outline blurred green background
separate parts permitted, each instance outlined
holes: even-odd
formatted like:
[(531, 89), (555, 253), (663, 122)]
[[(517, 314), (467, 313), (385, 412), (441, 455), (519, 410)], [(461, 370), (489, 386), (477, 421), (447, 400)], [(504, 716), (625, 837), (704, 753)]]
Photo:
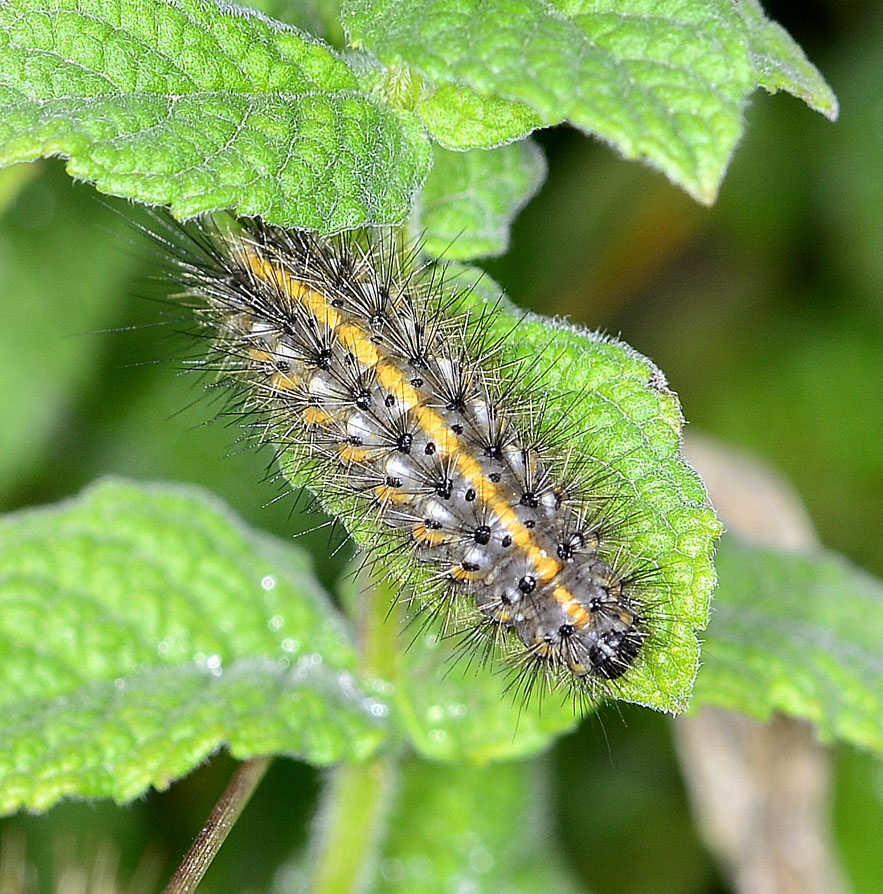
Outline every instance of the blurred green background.
[[(571, 131), (558, 130), (538, 136), (551, 162), (548, 183), (516, 222), (510, 253), (485, 265), (518, 304), (616, 333), (658, 363), (679, 395), (691, 426), (770, 459), (795, 482), (825, 543), (883, 576), (883, 128), (883, 5), (865, 0), (765, 4), (766, 11), (790, 30), (828, 79), (841, 100), (841, 120), (834, 126), (790, 97), (757, 93), (747, 113), (747, 128), (715, 208), (702, 209), (656, 174)], [(236, 425), (207, 424), (215, 410), (196, 377), (178, 374), (198, 352), (178, 309), (161, 301), (152, 246), (130, 224), (139, 211), (70, 181), (57, 161), (0, 171), (0, 505), (5, 510), (59, 499), (105, 473), (197, 482), (219, 494), (251, 523), (284, 536), (309, 525), (266, 477), (271, 456), (236, 447)], [(559, 744), (552, 757), (549, 808), (571, 867), (597, 892), (713, 892), (728, 889), (693, 831), (665, 718), (629, 707), (605, 712)], [(163, 795), (151, 794), (132, 806), (64, 804), (42, 817), (17, 817), (0, 823), (0, 841), (23, 833), (46, 892), (65, 860), (58, 847), (89, 855), (101, 841), (113, 841), (126, 877), (144, 853), (154, 854), (163, 882), (228, 779), (233, 762), (221, 755)], [(207, 878), (204, 891), (265, 891), (278, 865), (304, 840), (321, 781), (313, 771), (289, 761), (277, 762)], [(843, 864), (856, 892), (883, 890), (883, 771), (877, 760), (840, 748), (833, 818)], [(328, 550), (321, 533), (311, 541), (321, 556)]]

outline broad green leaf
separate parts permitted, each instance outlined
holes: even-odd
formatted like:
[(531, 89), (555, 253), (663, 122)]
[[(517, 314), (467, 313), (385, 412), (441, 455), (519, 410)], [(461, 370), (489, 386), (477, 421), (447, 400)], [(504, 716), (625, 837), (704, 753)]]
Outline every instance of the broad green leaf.
[(246, 11), (204, 0), (22, 0), (0, 6), (0, 163), (9, 164), (48, 155), (67, 156), (69, 174), (93, 181), (100, 190), (145, 202), (168, 205), (179, 218), (214, 209), (225, 209), (279, 223), (333, 231), (363, 223), (392, 223), (403, 219), (429, 167), (429, 146), (416, 116), (393, 109), (362, 93), (355, 74), (333, 49), (298, 31)]
[[(503, 346), (495, 364), (522, 358), (527, 364), (532, 391), (548, 398), (547, 418), (567, 427), (569, 449), (590, 458), (599, 478), (599, 497), (608, 498), (617, 518), (616, 558), (622, 565), (653, 569), (646, 596), (652, 635), (628, 674), (597, 696), (610, 695), (673, 713), (686, 709), (700, 658), (696, 631), (706, 626), (711, 592), (716, 580), (711, 553), (721, 526), (708, 504), (702, 481), (680, 456), (681, 411), (661, 372), (649, 360), (622, 343), (582, 329), (535, 316), (518, 316), (503, 301), (489, 328), (489, 338), (501, 338)], [(541, 677), (529, 702), (507, 690), (506, 662), (495, 661), (481, 673), (450, 671), (451, 643), (438, 647), (432, 635), (417, 637), (404, 654), (395, 681), (396, 714), (420, 753), (441, 760), (484, 760), (525, 755), (549, 742), (553, 733), (572, 727), (579, 715), (567, 688), (545, 693)], [(367, 544), (369, 557), (377, 554), (371, 544), (384, 543), (389, 535), (379, 522), (342, 497), (319, 490), (318, 497), (329, 512), (345, 518), (358, 544)], [(414, 564), (406, 550), (382, 558), (382, 567), (399, 586), (400, 596), (412, 590), (418, 594), (432, 572)], [(284, 447), (279, 454), (293, 484), (307, 486), (327, 470), (306, 467)], [(465, 305), (487, 312), (486, 296), (500, 296), (485, 277), (480, 290), (464, 298)], [(453, 610), (451, 629), (470, 624), (471, 607), (465, 599)], [(467, 282), (462, 270), (448, 282), (446, 289), (462, 288)], [(403, 635), (400, 650), (408, 646), (414, 635)]]
[(462, 85), (442, 84), (418, 104), (419, 113), (433, 137), (442, 147), (453, 149), (492, 148), (524, 137), (543, 123), (541, 117), (526, 105), (493, 97), (485, 97)]
[(108, 479), (59, 506), (15, 513), (0, 523), (0, 742), (0, 813), (18, 808), (43, 809), (67, 795), (132, 799), (151, 785), (162, 789), (226, 743), (237, 758), (282, 751), (316, 764), (365, 758), (384, 740), (386, 706), (361, 694), (354, 678), (356, 655), (348, 632), (342, 625), (299, 551), (246, 529), (210, 497), (194, 488), (143, 485)]
[(750, 53), (760, 86), (772, 93), (784, 90), (801, 99), (814, 109), (832, 120), (837, 118), (839, 111), (838, 101), (833, 92), (793, 39), (779, 24), (766, 19), (758, 0), (744, 0), (736, 5), (743, 18), (748, 32)]
[[(622, 561), (655, 568), (650, 597), (658, 603), (653, 620), (654, 637), (631, 672), (615, 684), (615, 696), (666, 711), (683, 711), (689, 698), (700, 652), (694, 631), (706, 626), (710, 598), (716, 579), (711, 553), (721, 527), (708, 501), (702, 481), (680, 456), (682, 416), (677, 396), (669, 390), (663, 374), (651, 361), (623, 343), (576, 326), (533, 315), (522, 316), (503, 309), (494, 319), (490, 332), (506, 342), (500, 359), (523, 358), (534, 377), (531, 389), (548, 396), (550, 417), (571, 426), (568, 446), (593, 459), (607, 480), (598, 490), (611, 496), (616, 509)], [(551, 713), (561, 694), (547, 696), (542, 710)], [(472, 296), (476, 306), (483, 306), (482, 298)]]
[[(732, 0), (634, 0), (628, 4), (582, 0), (490, 0), (441, 0), (413, 5), (405, 0), (345, 0), (342, 15), (353, 40), (389, 64), (408, 64), (439, 88), (464, 87), (486, 99), (504, 100), (531, 108), (546, 126), (566, 121), (613, 144), (626, 158), (643, 158), (704, 203), (712, 203), (742, 128), (742, 116), (747, 98), (758, 85), (793, 91), (833, 115), (831, 91), (781, 30), (765, 21), (755, 5), (743, 12)], [(434, 134), (434, 119), (425, 119)]]
[(494, 149), (456, 152), (435, 148), (433, 168), (421, 194), (419, 206), (419, 229), (424, 232), (423, 245), (428, 254), (450, 260), (463, 260), (500, 254), (508, 248), (510, 222), (536, 192), (545, 177), (546, 167), (542, 152), (534, 142), (527, 140)]
[(448, 766), (412, 759), (403, 764), (396, 807), (390, 817), (387, 835), (379, 859), (379, 894), (458, 891), (519, 894), (547, 892), (575, 892), (581, 889), (564, 866), (551, 833), (546, 789), (540, 766), (511, 763), (482, 767)]
[(709, 703), (742, 711), (764, 720), (777, 710), (813, 722), (823, 740), (841, 739), (877, 751), (883, 750), (883, 584), (832, 553), (800, 554), (743, 545), (729, 535), (722, 541), (717, 560), (720, 579), (713, 618), (706, 637), (702, 670), (697, 680), (694, 706)]

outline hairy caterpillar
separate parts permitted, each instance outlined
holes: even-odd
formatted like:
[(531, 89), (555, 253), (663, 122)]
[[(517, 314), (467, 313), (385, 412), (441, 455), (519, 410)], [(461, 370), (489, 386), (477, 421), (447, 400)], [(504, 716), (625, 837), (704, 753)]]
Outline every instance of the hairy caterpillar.
[(207, 220), (186, 226), (182, 238), (162, 238), (176, 255), (175, 273), (187, 296), (197, 299), (199, 321), (212, 332), (224, 371), (241, 387), (241, 404), (265, 439), (280, 445), (302, 481), (345, 516), (350, 528), (369, 515), (378, 523), (372, 546), (378, 556), (402, 550), (424, 571), (416, 600), (464, 633), (464, 649), (482, 641), (490, 653), (498, 646), (514, 661), (517, 680), (529, 689), (537, 677), (590, 694), (627, 674), (650, 637), (651, 608), (641, 590), (653, 567), (627, 567), (606, 498), (595, 487), (604, 474), (592, 458), (568, 450), (568, 429), (550, 416), (526, 362), (501, 364), (498, 343), (487, 335), (495, 308), (465, 310), (434, 267), (424, 267), (383, 237), (322, 237), (252, 222), (222, 231)]

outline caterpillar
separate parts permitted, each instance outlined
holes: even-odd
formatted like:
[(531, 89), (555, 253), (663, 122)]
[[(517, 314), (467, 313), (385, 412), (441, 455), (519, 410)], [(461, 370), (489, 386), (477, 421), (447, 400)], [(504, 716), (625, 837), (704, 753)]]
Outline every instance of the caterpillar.
[(376, 555), (405, 550), (421, 573), (419, 595), (403, 585), (410, 598), (464, 635), (464, 649), (482, 641), (488, 654), (499, 647), (513, 660), (518, 680), (543, 676), (552, 684), (592, 692), (625, 676), (649, 639), (649, 606), (641, 597), (641, 583), (654, 569), (627, 569), (612, 534), (616, 526), (596, 486), (603, 472), (567, 448), (568, 429), (550, 415), (528, 360), (502, 363), (499, 342), (488, 335), (496, 307), (467, 308), (436, 266), (420, 264), (415, 251), (400, 250), (392, 238), (368, 234), (325, 238), (305, 231), (280, 229), (253, 220), (225, 230), (205, 219), (183, 227), (183, 239), (162, 238), (175, 253), (175, 275), (183, 296), (195, 301), (199, 323), (211, 332), (225, 374), (237, 383), (243, 409), (260, 429), (260, 438), (280, 446), (303, 481), (356, 527), (365, 516), (374, 519)]

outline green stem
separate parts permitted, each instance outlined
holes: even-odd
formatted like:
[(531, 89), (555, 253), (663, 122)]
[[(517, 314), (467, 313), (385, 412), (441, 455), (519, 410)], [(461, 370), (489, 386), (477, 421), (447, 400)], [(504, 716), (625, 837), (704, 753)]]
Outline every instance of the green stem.
[(319, 850), (315, 857), (315, 874), (312, 894), (351, 894), (366, 887), (382, 836), (385, 818), (397, 769), (397, 761), (389, 758), (379, 758), (363, 764), (341, 766), (335, 772), (329, 784), (319, 823), (320, 835)]
[[(318, 825), (318, 845), (313, 864), (315, 868), (313, 894), (352, 894), (366, 886), (385, 832), (385, 822), (398, 772), (398, 758), (386, 754), (363, 764), (344, 765), (335, 769), (327, 787)], [(365, 675), (389, 680), (395, 678), (401, 644), (397, 635), (401, 614), (399, 608), (389, 609), (392, 599), (391, 591), (382, 585), (370, 583), (363, 577), (365, 584), (359, 603), (355, 606), (360, 637), (361, 664)]]

